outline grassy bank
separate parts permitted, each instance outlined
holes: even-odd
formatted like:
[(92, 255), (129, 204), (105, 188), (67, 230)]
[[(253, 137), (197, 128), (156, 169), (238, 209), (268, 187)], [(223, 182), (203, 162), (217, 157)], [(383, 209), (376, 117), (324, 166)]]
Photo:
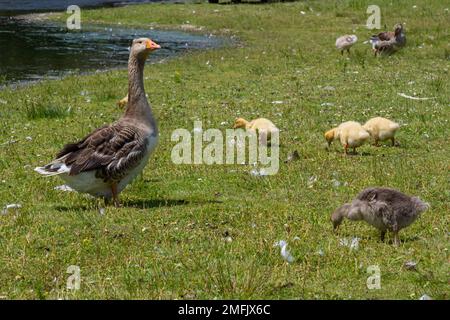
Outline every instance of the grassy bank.
[[(145, 27), (179, 28), (186, 24), (202, 27), (203, 31), (237, 37), (244, 45), (201, 52), (193, 52), (163, 64), (146, 65), (145, 86), (161, 129), (160, 143), (144, 174), (122, 193), (123, 209), (107, 208), (105, 214), (99, 214), (96, 201), (79, 194), (53, 190), (62, 180), (41, 178), (32, 171), (34, 167), (48, 162), (64, 143), (78, 139), (100, 125), (111, 122), (122, 114), (114, 103), (126, 94), (127, 82), (126, 70), (83, 76), (71, 76), (59, 81), (47, 81), (23, 88), (0, 90), (0, 206), (18, 202), (23, 208), (0, 216), (0, 296), (7, 298), (264, 298), (417, 299), (425, 293), (436, 299), (448, 299), (449, 175), (449, 88), (449, 13), (442, 1), (415, 1), (416, 8), (408, 1), (378, 1), (382, 11), (382, 23), (391, 28), (396, 22), (405, 22), (408, 43), (405, 49), (390, 57), (374, 59), (368, 44), (361, 43), (373, 33), (365, 28), (367, 1), (341, 1), (336, 5), (323, 1), (262, 5), (177, 5), (155, 4), (82, 11), (82, 21)], [(227, 129), (238, 115), (245, 118), (268, 117), (281, 129), (280, 171), (276, 176), (254, 178), (250, 173), (252, 167), (243, 165), (174, 165), (171, 160), (171, 132), (178, 127), (192, 130), (193, 120), (202, 120), (204, 127)], [(390, 186), (419, 196), (431, 204), (431, 209), (409, 228), (401, 232), (403, 242), (399, 248), (378, 241), (378, 231), (362, 223), (344, 223), (339, 236), (332, 233), (329, 215), (337, 206), (349, 200), (366, 186)], [(388, 117), (402, 124), (398, 137), (400, 148), (361, 146), (360, 155), (344, 157), (338, 143), (326, 152), (322, 132), (346, 120), (364, 121), (376, 115)], [(333, 47), (336, 36), (354, 32), (360, 39), (349, 58), (341, 56)], [(80, 291), (66, 290), (67, 268), (71, 265), (80, 266), (82, 282)], [(367, 268), (377, 264), (381, 271), (381, 290), (367, 290)], [(273, 242), (285, 238), (296, 261), (290, 265), (284, 262)], [(361, 237), (358, 251), (339, 245), (341, 238)], [(302, 159), (286, 164), (282, 162), (293, 150), (298, 150)], [(435, 98), (423, 101), (402, 98), (398, 93)], [(417, 261), (417, 271), (406, 270), (403, 266), (406, 261)]]

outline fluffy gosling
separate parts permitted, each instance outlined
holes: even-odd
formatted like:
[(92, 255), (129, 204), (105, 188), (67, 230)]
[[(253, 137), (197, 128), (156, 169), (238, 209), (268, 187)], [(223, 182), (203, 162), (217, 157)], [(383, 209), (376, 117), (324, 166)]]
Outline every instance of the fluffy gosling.
[(379, 141), (384, 141), (390, 139), (392, 143), (392, 146), (395, 146), (395, 136), (396, 132), (400, 127), (400, 125), (388, 119), (380, 117), (376, 117), (367, 121), (362, 127), (370, 134), (374, 141), (375, 146), (379, 146)]
[(336, 128), (331, 129), (325, 133), (325, 138), (330, 146), (333, 141), (339, 139), (344, 149), (345, 154), (348, 155), (348, 147), (353, 148), (353, 151), (356, 155), (356, 148), (362, 145), (369, 139), (370, 135), (358, 122), (348, 121), (341, 124)]
[(334, 211), (331, 216), (334, 230), (336, 231), (344, 218), (356, 221), (363, 220), (378, 229), (381, 233), (380, 237), (383, 242), (387, 231), (393, 232), (394, 236), (394, 244), (399, 246), (400, 242), (398, 234), (400, 230), (412, 224), (420, 215), (420, 214), (428, 209), (429, 205), (418, 198), (414, 196), (408, 196), (397, 190), (388, 188), (367, 188), (357, 195), (357, 197), (350, 203), (346, 203)]
[(271, 139), (271, 135), (276, 132), (277, 134), (280, 130), (269, 120), (265, 118), (261, 118), (255, 119), (250, 122), (242, 118), (236, 118), (233, 128), (235, 129), (238, 128), (255, 131), (258, 135), (260, 143), (267, 144)]
[(349, 55), (350, 53), (350, 48), (356, 43), (358, 38), (357, 37), (356, 35), (345, 35), (336, 39), (336, 43), (335, 44), (337, 49), (341, 51), (341, 55), (343, 55), (344, 51), (346, 50)]
[(126, 106), (128, 103), (128, 95), (126, 96), (117, 102), (118, 107), (122, 108)]

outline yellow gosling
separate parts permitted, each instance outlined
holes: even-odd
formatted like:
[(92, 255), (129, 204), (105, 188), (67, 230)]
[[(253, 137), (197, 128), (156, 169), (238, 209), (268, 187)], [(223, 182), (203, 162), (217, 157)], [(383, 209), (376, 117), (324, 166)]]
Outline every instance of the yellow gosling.
[(400, 128), (400, 125), (388, 119), (380, 117), (376, 117), (367, 121), (363, 126), (363, 127), (371, 136), (374, 140), (374, 144), (377, 146), (379, 145), (379, 141), (384, 141), (390, 139), (392, 143), (392, 146), (395, 146), (395, 135), (396, 131)]
[(242, 118), (237, 118), (233, 127), (234, 129), (239, 128), (248, 130), (252, 130), (258, 133), (260, 143), (266, 144), (270, 141), (272, 133), (279, 132), (279, 129), (269, 120), (265, 118), (261, 118), (255, 119), (250, 122)]
[(348, 154), (348, 148), (353, 148), (353, 152), (356, 153), (356, 148), (362, 145), (370, 138), (370, 134), (357, 122), (352, 121), (348, 121), (341, 124), (336, 128), (331, 129), (325, 133), (325, 139), (327, 140), (329, 147), (333, 141), (339, 139), (344, 149), (345, 154)]

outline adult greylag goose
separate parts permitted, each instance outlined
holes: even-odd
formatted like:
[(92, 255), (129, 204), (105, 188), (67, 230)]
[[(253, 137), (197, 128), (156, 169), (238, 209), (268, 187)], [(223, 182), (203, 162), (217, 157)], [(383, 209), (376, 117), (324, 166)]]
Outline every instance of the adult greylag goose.
[(119, 194), (143, 169), (147, 163), (150, 155), (156, 146), (158, 138), (158, 128), (145, 94), (143, 78), (144, 65), (149, 53), (161, 47), (148, 38), (133, 39), (128, 64), (128, 95), (129, 99), (126, 111), (119, 120), (114, 123), (97, 129), (78, 142), (65, 145), (52, 162), (42, 167), (38, 167), (34, 170), (45, 176), (59, 175), (65, 181), (67, 185), (79, 192), (90, 194), (97, 197), (103, 197), (107, 203), (112, 198), (115, 206), (120, 206)]
[(393, 33), (392, 31), (382, 32), (376, 35), (373, 35), (370, 39), (375, 56), (381, 53), (387, 53), (389, 54), (397, 50), (402, 47), (406, 44), (406, 37), (404, 32), (403, 25), (399, 23), (395, 25)]
[(335, 44), (337, 49), (341, 51), (341, 55), (343, 55), (343, 52), (346, 50), (349, 55), (350, 53), (350, 47), (354, 45), (357, 41), (357, 36), (355, 35), (345, 35), (336, 39), (336, 43)]
[(332, 214), (331, 219), (335, 230), (338, 228), (344, 218), (355, 221), (359, 220), (363, 220), (381, 231), (381, 241), (383, 241), (387, 231), (393, 232), (394, 236), (394, 245), (400, 244), (398, 233), (401, 229), (409, 226), (419, 217), (421, 213), (428, 209), (429, 205), (421, 200), (417, 197), (406, 195), (398, 190), (387, 188), (367, 188), (358, 194), (356, 198), (351, 203), (347, 203), (339, 208)]

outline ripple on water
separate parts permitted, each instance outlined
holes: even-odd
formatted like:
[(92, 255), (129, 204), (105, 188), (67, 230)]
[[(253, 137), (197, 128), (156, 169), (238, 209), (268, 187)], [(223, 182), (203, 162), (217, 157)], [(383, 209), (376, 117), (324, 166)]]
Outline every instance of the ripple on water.
[(161, 45), (162, 49), (154, 52), (149, 59), (154, 62), (178, 55), (190, 49), (205, 49), (219, 47), (225, 44), (225, 40), (221, 38), (173, 31), (148, 30), (144, 29), (108, 27), (91, 25), (83, 25), (81, 31), (69, 31), (62, 25), (50, 22), (33, 22), (5, 17), (0, 17), (0, 74), (4, 76), (0, 81), (6, 82), (7, 84), (39, 80), (45, 78), (57, 78), (72, 72), (89, 72), (101, 69), (126, 68), (131, 40), (138, 37), (149, 37)]

